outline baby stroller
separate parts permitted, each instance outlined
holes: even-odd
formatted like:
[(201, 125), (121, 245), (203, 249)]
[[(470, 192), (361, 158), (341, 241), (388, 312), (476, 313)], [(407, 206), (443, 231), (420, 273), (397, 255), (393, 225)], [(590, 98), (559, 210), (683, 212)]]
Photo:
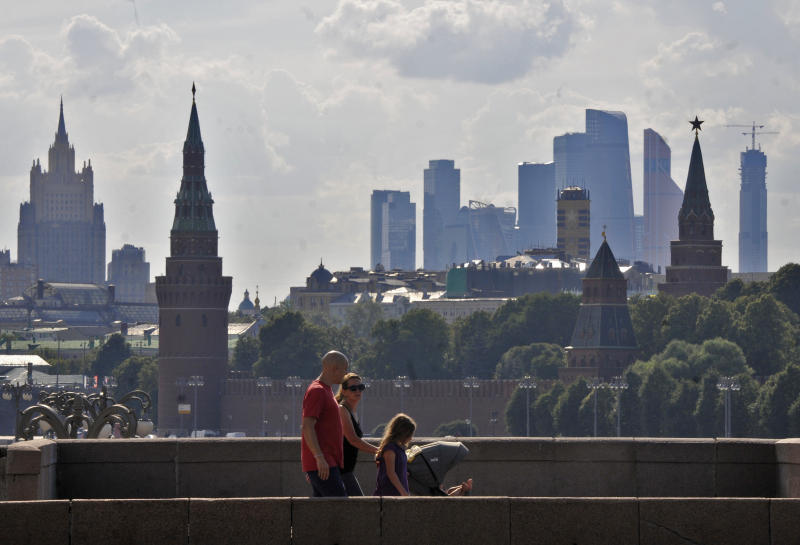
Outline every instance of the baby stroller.
[(442, 490), (441, 486), (448, 471), (462, 460), (470, 452), (462, 442), (437, 441), (423, 446), (414, 446), (407, 450), (408, 465), (407, 463), (409, 489), (412, 495), (425, 496), (447, 496), (446, 492)]

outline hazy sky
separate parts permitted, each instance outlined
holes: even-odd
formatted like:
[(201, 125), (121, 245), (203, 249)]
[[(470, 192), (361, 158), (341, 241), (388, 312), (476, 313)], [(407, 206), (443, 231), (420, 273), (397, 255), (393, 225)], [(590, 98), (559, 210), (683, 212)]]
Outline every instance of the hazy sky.
[(769, 269), (798, 259), (800, 143), (800, 1), (554, 1), (550, 3), (461, 0), (300, 0), (244, 1), (72, 0), (10, 3), (0, 21), (0, 116), (3, 138), (0, 147), (0, 243), (15, 254), (19, 203), (27, 199), (31, 159), (45, 159), (56, 129), (59, 95), (63, 94), (67, 127), (78, 164), (90, 157), (95, 171), (95, 200), (105, 204), (108, 256), (125, 242), (145, 247), (153, 276), (162, 274), (181, 171), (181, 148), (188, 124), (192, 80), (198, 85), (197, 101), (206, 153), (206, 176), (212, 193), (225, 274), (234, 276), (233, 307), (258, 283), (264, 304), (285, 298), (291, 285), (301, 285), (321, 259), (331, 271), (369, 264), (369, 200), (372, 189), (408, 189), (417, 205), (417, 264), (422, 265), (422, 172), (430, 158), (453, 158), (462, 171), (462, 205), (471, 199), (516, 207), (516, 164), (521, 161), (552, 161), (552, 136), (584, 129), (584, 108), (624, 110), (628, 118), (636, 212), (642, 211), (642, 132), (649, 126), (664, 136), (673, 148), (673, 177), (683, 188), (693, 136), (687, 121), (697, 115), (706, 120), (701, 138), (717, 236), (724, 241), (723, 263), (737, 270), (739, 155), (750, 140), (724, 124), (757, 122), (781, 133), (761, 138), (768, 157)]

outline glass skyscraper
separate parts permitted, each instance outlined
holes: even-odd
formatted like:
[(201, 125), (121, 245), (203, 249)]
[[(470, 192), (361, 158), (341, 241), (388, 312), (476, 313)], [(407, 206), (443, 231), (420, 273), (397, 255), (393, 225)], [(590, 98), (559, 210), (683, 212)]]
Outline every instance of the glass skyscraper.
[(739, 272), (768, 272), (767, 251), (768, 236), (767, 229), (767, 194), (765, 181), (767, 160), (766, 155), (758, 149), (748, 149), (740, 154), (741, 168), (740, 208), (739, 257)]
[(518, 241), (516, 249), (520, 251), (533, 248), (553, 247), (556, 241), (556, 202), (555, 163), (534, 163), (524, 162), (518, 164)]
[(457, 223), (457, 217), (460, 205), (460, 170), (455, 168), (453, 160), (430, 160), (428, 168), (424, 170), (423, 237), (424, 269), (429, 270), (444, 270), (450, 263), (447, 257), (451, 252), (447, 250), (453, 245), (449, 244), (446, 235), (446, 228)]
[(372, 192), (371, 203), (371, 268), (380, 264), (386, 269), (416, 270), (416, 204), (411, 202), (409, 192), (389, 190), (376, 190)]
[(678, 227), (677, 218), (683, 199), (683, 192), (671, 177), (671, 149), (661, 135), (649, 128), (644, 130), (643, 174), (644, 186), (643, 200), (644, 208), (644, 237), (643, 260), (652, 265), (657, 272), (660, 266), (663, 272), (670, 263), (670, 241), (678, 239)]

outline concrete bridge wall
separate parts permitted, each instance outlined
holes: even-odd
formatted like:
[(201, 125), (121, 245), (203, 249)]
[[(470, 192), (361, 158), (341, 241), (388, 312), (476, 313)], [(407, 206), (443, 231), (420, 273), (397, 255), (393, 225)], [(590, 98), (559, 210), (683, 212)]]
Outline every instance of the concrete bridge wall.
[(273, 498), (228, 499), (64, 500), (0, 503), (4, 543), (19, 545), (45, 543), (49, 545), (118, 544), (142, 545), (172, 543), (207, 544), (234, 543), (238, 545), (261, 544), (413, 545), (439, 543), (515, 545), (527, 544), (568, 545), (580, 544), (603, 545), (673, 545), (723, 543), (727, 545), (780, 545), (797, 542), (797, 521), (800, 514), (800, 500), (756, 498), (537, 498), (475, 497), (471, 498), (377, 498), (343, 499)]
[[(445, 484), (452, 484), (471, 476), (475, 481), (475, 496), (546, 497), (800, 497), (800, 439), (777, 440), (741, 439), (656, 439), (464, 438), (471, 454), (450, 472)], [(299, 465), (299, 440), (263, 438), (215, 439), (37, 440), (8, 445), (5, 458), (0, 454), (0, 467), (5, 466), (0, 489), (9, 500), (209, 497), (213, 498), (307, 496), (310, 490)], [(357, 467), (357, 475), (366, 494), (373, 490), (376, 472), (373, 460), (364, 455)]]

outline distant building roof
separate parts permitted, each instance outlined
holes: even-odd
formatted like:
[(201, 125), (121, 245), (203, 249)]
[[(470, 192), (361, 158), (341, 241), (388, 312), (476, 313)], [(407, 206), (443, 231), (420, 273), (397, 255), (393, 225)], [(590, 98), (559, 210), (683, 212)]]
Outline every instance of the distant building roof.
[(5, 368), (19, 367), (26, 368), (29, 362), (32, 363), (34, 368), (48, 368), (52, 365), (38, 355), (0, 354), (0, 369)]

